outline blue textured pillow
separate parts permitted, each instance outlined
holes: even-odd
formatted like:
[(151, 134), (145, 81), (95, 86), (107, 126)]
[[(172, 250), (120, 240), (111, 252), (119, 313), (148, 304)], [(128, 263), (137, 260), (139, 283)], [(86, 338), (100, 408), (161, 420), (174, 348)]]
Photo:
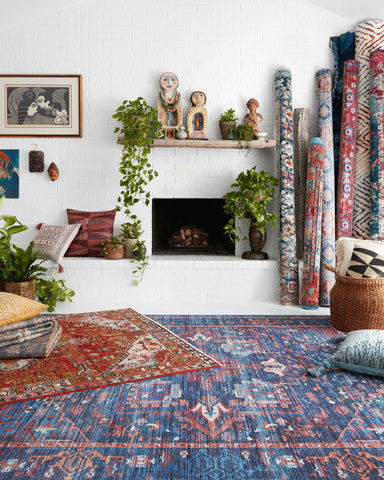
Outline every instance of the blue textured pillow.
[[(325, 367), (348, 370), (359, 373), (384, 377), (384, 330), (364, 329), (366, 330), (358, 330), (350, 332), (346, 335), (342, 344), (334, 354), (330, 355), (324, 362)], [(316, 377), (321, 375), (324, 371), (324, 367), (316, 367), (307, 371), (309, 374)], [(331, 339), (330, 343), (335, 343), (344, 339), (337, 336), (337, 339)]]

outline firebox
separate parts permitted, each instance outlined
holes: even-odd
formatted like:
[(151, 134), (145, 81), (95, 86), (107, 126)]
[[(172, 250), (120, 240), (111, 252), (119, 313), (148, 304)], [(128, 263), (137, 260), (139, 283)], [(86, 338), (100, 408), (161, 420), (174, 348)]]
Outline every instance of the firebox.
[(176, 255), (180, 254), (207, 255), (235, 255), (235, 246), (224, 232), (224, 226), (231, 217), (223, 211), (225, 199), (188, 198), (154, 199), (152, 201), (152, 255)]

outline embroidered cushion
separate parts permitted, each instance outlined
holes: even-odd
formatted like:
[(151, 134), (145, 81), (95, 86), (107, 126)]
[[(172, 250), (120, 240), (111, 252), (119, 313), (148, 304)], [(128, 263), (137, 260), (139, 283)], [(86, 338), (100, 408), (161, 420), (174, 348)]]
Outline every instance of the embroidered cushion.
[(80, 224), (68, 225), (52, 225), (42, 224), (38, 233), (34, 240), (34, 246), (33, 251), (39, 251), (39, 258), (44, 258), (51, 259), (59, 263), (60, 263), (63, 257), (79, 230), (81, 226)]
[(342, 344), (335, 353), (334, 353), (323, 363), (328, 367), (332, 367), (370, 375), (384, 376), (384, 330), (365, 329), (349, 332), (346, 336)]
[(359, 247), (355, 247), (353, 251), (351, 261), (347, 270), (346, 275), (351, 277), (358, 278), (376, 278), (384, 276), (384, 255), (379, 254), (374, 251), (364, 248)]
[(68, 223), (71, 224), (80, 224), (81, 226), (79, 231), (66, 252), (65, 256), (82, 256), (101, 257), (100, 253), (103, 247), (102, 248), (101, 242), (113, 236), (113, 229), (116, 210), (94, 212), (80, 211), (72, 209), (67, 209)]
[(352, 256), (353, 251), (355, 247), (365, 248), (373, 251), (380, 255), (384, 255), (384, 242), (378, 241), (357, 239), (353, 238), (344, 237), (340, 237), (336, 242), (336, 249), (335, 247), (337, 262), (337, 270), (340, 275), (345, 275), (350, 263)]
[(47, 305), (20, 296), (5, 292), (0, 292), (0, 326), (6, 325), (29, 319), (37, 315), (46, 309)]

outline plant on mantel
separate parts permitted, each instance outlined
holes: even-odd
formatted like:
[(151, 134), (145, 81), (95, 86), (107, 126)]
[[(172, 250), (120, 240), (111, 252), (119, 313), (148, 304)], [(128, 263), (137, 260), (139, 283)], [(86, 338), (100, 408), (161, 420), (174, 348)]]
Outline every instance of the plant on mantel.
[[(115, 128), (115, 133), (119, 134), (117, 142), (123, 146), (119, 169), (121, 175), (120, 184), (121, 190), (117, 200), (116, 211), (122, 211), (126, 216), (128, 222), (135, 222), (141, 231), (141, 222), (132, 211), (133, 207), (142, 201), (148, 207), (150, 200), (150, 192), (145, 188), (158, 174), (152, 167), (148, 159), (154, 138), (158, 138), (161, 125), (157, 120), (157, 109), (149, 105), (141, 96), (134, 100), (125, 100), (112, 117), (119, 121), (122, 125)], [(147, 262), (145, 243), (141, 241), (140, 255), (134, 255), (133, 261), (137, 261), (140, 266), (133, 272), (135, 286), (141, 281)]]

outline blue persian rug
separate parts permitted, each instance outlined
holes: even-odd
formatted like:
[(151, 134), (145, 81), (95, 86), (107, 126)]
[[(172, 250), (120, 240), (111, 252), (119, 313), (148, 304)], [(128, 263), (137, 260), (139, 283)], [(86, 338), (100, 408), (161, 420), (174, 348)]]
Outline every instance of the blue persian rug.
[(366, 480), (384, 478), (383, 434), (384, 430), (384, 410), (383, 379), (345, 372), (328, 370), (319, 380), (308, 376), (305, 370), (318, 364), (338, 347), (327, 344), (328, 338), (339, 335), (326, 316), (153, 316), (153, 319), (220, 362), (223, 367), (46, 398), (8, 404), (0, 406), (0, 480), (107, 480), (111, 479), (132, 480), (318, 480), (331, 479)]

